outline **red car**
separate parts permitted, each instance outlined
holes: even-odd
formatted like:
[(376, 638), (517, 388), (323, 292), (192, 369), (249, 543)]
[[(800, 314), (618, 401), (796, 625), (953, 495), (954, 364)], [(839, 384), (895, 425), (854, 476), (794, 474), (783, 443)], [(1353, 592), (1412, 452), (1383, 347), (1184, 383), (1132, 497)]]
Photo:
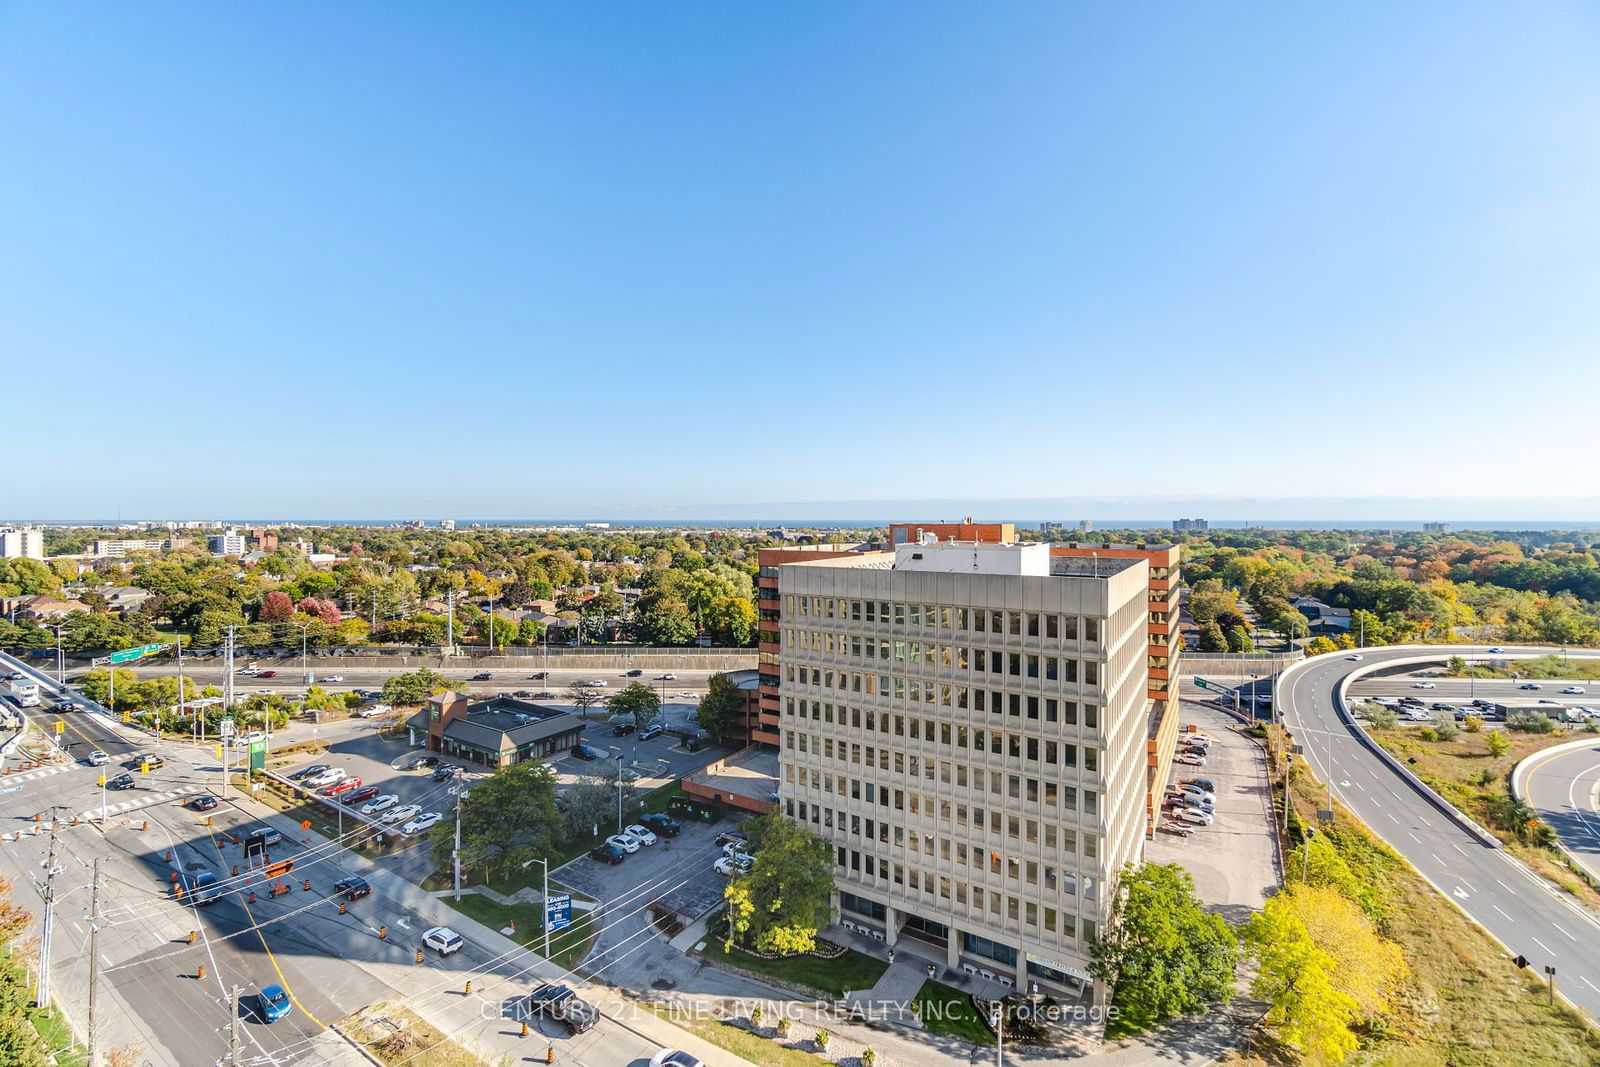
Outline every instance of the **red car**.
[(343, 797), (342, 803), (348, 806), (359, 804), (376, 797), (380, 792), (380, 787), (374, 785), (361, 788)]
[(321, 795), (331, 797), (356, 789), (361, 786), (362, 782), (361, 778), (357, 776), (352, 776), (321, 789)]
[(256, 676), (260, 678), (268, 679), (276, 677), (277, 672), (274, 670), (266, 670), (261, 672)]

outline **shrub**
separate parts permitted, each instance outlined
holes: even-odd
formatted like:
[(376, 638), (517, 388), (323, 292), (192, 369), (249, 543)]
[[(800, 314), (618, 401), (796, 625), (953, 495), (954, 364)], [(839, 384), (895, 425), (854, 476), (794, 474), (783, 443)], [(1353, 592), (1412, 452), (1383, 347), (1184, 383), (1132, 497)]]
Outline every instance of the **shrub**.
[(1490, 756), (1497, 759), (1504, 756), (1510, 750), (1511, 742), (1502, 731), (1490, 731), (1484, 735), (1486, 749)]
[(749, 1016), (750, 1025), (752, 1029), (759, 1029), (763, 1013), (759, 1003), (750, 1009)]
[(1547, 734), (1555, 731), (1556, 725), (1548, 716), (1535, 712), (1514, 712), (1508, 717), (1506, 725), (1508, 729), (1541, 734)]
[(814, 1041), (819, 1052), (826, 1053), (829, 1047), (831, 1036), (828, 1030), (824, 1028), (819, 1028), (815, 1034)]
[(1481, 717), (1474, 715), (1468, 715), (1463, 722), (1463, 728), (1470, 733), (1480, 733), (1485, 722)]
[(1434, 727), (1438, 740), (1449, 742), (1459, 736), (1460, 730), (1455, 721), (1452, 713), (1441, 711), (1437, 717)]
[(1390, 708), (1373, 703), (1368, 703), (1359, 706), (1356, 710), (1363, 717), (1374, 726), (1385, 729), (1392, 729), (1397, 726), (1398, 720), (1394, 711)]
[(861, 1061), (864, 1067), (874, 1067), (876, 1061), (877, 1055), (875, 1051), (871, 1046), (864, 1048), (861, 1057)]
[(791, 1027), (791, 1020), (786, 1016), (781, 1016), (776, 1026), (776, 1033), (778, 1038), (785, 1039), (789, 1036)]
[(1420, 739), (1425, 742), (1432, 742), (1437, 741), (1441, 738), (1438, 731), (1435, 727), (1423, 727), (1419, 732)]

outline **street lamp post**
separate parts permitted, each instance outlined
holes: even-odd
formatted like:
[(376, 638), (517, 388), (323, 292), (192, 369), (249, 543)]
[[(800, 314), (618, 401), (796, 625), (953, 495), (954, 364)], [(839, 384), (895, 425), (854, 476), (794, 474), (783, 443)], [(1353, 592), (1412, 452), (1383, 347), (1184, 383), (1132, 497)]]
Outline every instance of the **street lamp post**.
[(624, 756), (620, 753), (616, 756), (617, 768), (617, 797), (618, 803), (617, 832), (621, 834), (623, 826), (623, 766)]

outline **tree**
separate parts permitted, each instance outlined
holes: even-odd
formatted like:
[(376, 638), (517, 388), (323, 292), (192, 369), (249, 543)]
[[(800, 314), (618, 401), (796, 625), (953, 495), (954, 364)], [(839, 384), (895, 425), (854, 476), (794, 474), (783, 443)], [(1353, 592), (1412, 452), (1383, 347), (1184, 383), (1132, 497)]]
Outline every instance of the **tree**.
[(291, 618), (294, 612), (293, 603), (287, 593), (277, 590), (266, 593), (261, 603), (257, 616), (258, 621), (265, 623), (283, 622)]
[(599, 689), (584, 681), (574, 681), (566, 690), (567, 700), (578, 708), (580, 714), (584, 714), (591, 708), (602, 702), (603, 697)]
[(138, 676), (133, 670), (115, 667), (116, 706), (112, 707), (108, 702), (110, 698), (111, 682), (107, 668), (97, 668), (86, 673), (79, 682), (79, 687), (89, 699), (114, 711), (138, 709)]
[(1198, 640), (1197, 651), (1204, 652), (1227, 652), (1229, 648), (1229, 643), (1220, 625), (1213, 621), (1202, 626)]
[(1225, 639), (1229, 652), (1247, 652), (1255, 650), (1255, 646), (1247, 628), (1239, 625), (1235, 625), (1226, 631)]
[(565, 807), (562, 813), (562, 824), (565, 837), (569, 840), (589, 837), (600, 824), (615, 812), (616, 798), (616, 787), (614, 782), (608, 783), (596, 777), (590, 777), (563, 789), (562, 797)]
[(1333, 959), (1316, 945), (1302, 920), (1285, 898), (1285, 893), (1267, 900), (1265, 907), (1245, 924), (1243, 937), (1257, 963), (1257, 975), (1251, 987), (1252, 995), (1269, 1003), (1266, 1019), (1285, 1043), (1322, 1058), (1341, 1063), (1358, 1045), (1350, 1027), (1357, 1021), (1358, 1007), (1355, 998), (1339, 990), (1332, 979)]
[(719, 744), (728, 742), (733, 735), (738, 716), (744, 704), (743, 694), (725, 673), (716, 673), (709, 678), (707, 695), (701, 700), (697, 712), (700, 726)]
[(707, 631), (716, 644), (727, 647), (745, 647), (752, 643), (756, 627), (756, 612), (751, 601), (743, 597), (724, 596), (713, 600), (706, 609), (703, 619)]
[(806, 828), (776, 812), (755, 817), (745, 824), (756, 861), (749, 872), (735, 877), (724, 890), (732, 915), (728, 939), (752, 946), (760, 951), (794, 953), (814, 948), (816, 932), (830, 920), (830, 897), (833, 887), (833, 852), (829, 844)]
[(544, 623), (530, 618), (522, 618), (517, 625), (516, 643), (523, 646), (530, 646), (539, 644), (544, 641), (546, 630)]
[(1185, 602), (1189, 612), (1195, 623), (1203, 628), (1209, 624), (1217, 621), (1221, 614), (1237, 611), (1238, 599), (1237, 593), (1219, 589), (1192, 592)]
[(393, 676), (386, 681), (382, 691), (383, 701), (395, 705), (414, 705), (423, 703), (429, 696), (450, 690), (455, 684), (448, 678), (428, 668), (422, 668), (416, 671)]
[(651, 686), (635, 682), (630, 684), (615, 694), (606, 699), (605, 703), (612, 716), (631, 715), (638, 729), (642, 729), (655, 719), (660, 709), (660, 696)]
[(1125, 866), (1110, 922), (1092, 947), (1091, 974), (1115, 988), (1115, 1002), (1134, 1017), (1155, 1022), (1202, 1009), (1232, 996), (1237, 947), (1235, 936), (1221, 916), (1204, 911), (1195, 896), (1193, 878), (1176, 864)]
[(1483, 735), (1486, 749), (1492, 758), (1498, 759), (1506, 755), (1512, 745), (1502, 730), (1490, 730)]
[[(555, 803), (556, 774), (550, 767), (539, 763), (523, 763), (503, 768), (459, 794), (463, 863), (492, 878), (510, 875), (518, 871), (526, 860), (546, 855), (555, 849), (562, 821)], [(454, 823), (441, 821), (431, 835), (435, 856), (449, 857), (454, 843)]]

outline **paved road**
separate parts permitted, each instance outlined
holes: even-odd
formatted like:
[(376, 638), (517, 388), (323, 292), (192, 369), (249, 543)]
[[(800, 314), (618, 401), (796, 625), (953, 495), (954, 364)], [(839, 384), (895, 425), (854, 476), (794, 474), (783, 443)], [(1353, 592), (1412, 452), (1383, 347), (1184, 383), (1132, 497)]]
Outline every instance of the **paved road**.
[[(1334, 693), (1347, 674), (1386, 662), (1428, 654), (1484, 653), (1483, 649), (1439, 646), (1427, 649), (1414, 646), (1365, 651), (1362, 663), (1336, 655), (1317, 657), (1293, 668), (1280, 680), (1281, 711), (1320, 779), (1331, 784), (1336, 796), (1386, 842), (1402, 854), (1439, 890), (1513, 953), (1526, 956), (1534, 973), (1542, 976), (1547, 965), (1556, 966), (1559, 991), (1592, 1017), (1600, 1016), (1600, 923), (1501, 850), (1488, 847), (1445, 814), (1365, 746), (1335, 711)], [(1518, 650), (1511, 654), (1548, 654), (1549, 650)]]
[(1556, 755), (1532, 765), (1523, 783), (1526, 799), (1557, 832), (1568, 849), (1593, 876), (1600, 880), (1600, 739), (1592, 745)]

